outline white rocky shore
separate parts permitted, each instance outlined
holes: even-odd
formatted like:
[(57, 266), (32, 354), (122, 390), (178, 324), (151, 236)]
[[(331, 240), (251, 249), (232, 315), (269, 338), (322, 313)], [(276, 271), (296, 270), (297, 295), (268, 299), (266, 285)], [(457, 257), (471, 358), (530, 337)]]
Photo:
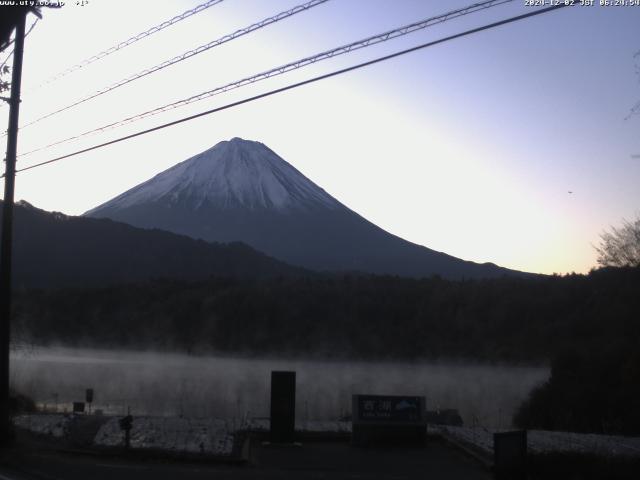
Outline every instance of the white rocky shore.
[[(196, 453), (220, 456), (231, 455), (234, 443), (233, 426), (227, 421), (219, 419), (207, 419), (164, 417), (136, 417), (132, 425), (132, 429), (130, 433), (130, 447), (136, 449), (144, 449), (163, 450), (175, 452)], [(94, 440), (94, 445), (111, 447), (123, 445), (123, 432), (120, 427), (118, 418), (111, 418), (101, 426)]]
[[(220, 419), (199, 418), (158, 417), (142, 416), (134, 418), (130, 435), (130, 446), (134, 449), (163, 450), (178, 453), (193, 453), (218, 456), (229, 456), (233, 453), (235, 427), (234, 422)], [(65, 438), (69, 433), (73, 415), (57, 414), (16, 415), (13, 422), (16, 426), (38, 434), (58, 438)], [(119, 424), (120, 417), (104, 417), (105, 422), (98, 429), (92, 444), (98, 447), (115, 447), (124, 445), (124, 434)]]
[[(221, 456), (232, 455), (235, 435), (243, 431), (268, 431), (270, 421), (266, 418), (257, 418), (240, 421), (211, 418), (188, 418), (139, 416), (134, 418), (130, 438), (131, 448), (169, 451), (177, 453), (191, 453)], [(631, 457), (640, 458), (640, 437), (630, 437), (531, 430), (527, 432), (528, 451), (535, 454), (554, 453), (570, 453), (593, 454), (605, 457)], [(13, 419), (16, 426), (41, 435), (63, 438), (68, 434), (73, 415), (53, 414), (19, 415)], [(477, 428), (429, 425), (429, 431), (461, 444), (471, 445), (488, 456), (493, 456), (493, 431), (483, 428)], [(123, 445), (123, 434), (119, 424), (119, 417), (105, 417), (105, 421), (97, 431), (93, 442), (95, 446), (114, 447)], [(351, 432), (351, 423), (343, 421), (304, 421), (296, 423), (296, 430), (302, 432), (347, 434)]]
[[(593, 454), (604, 457), (631, 457), (640, 458), (640, 437), (627, 437), (621, 436), (530, 430), (527, 434), (527, 449), (532, 454), (565, 453)], [(488, 455), (493, 455), (493, 434), (497, 432), (482, 428), (457, 427), (449, 426), (429, 426), (432, 432), (439, 433), (446, 438), (473, 446)]]
[(56, 438), (62, 438), (68, 433), (68, 425), (71, 419), (69, 415), (53, 414), (35, 414), (31, 415), (20, 415), (13, 417), (14, 426), (28, 430), (34, 433), (49, 436)]

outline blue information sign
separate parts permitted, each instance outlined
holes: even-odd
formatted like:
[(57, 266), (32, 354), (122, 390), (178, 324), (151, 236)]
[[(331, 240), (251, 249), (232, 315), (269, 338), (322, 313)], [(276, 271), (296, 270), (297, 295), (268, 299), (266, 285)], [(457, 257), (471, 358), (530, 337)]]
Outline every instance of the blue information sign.
[(390, 396), (368, 395), (354, 395), (354, 420), (357, 422), (379, 422), (402, 423), (420, 423), (424, 421), (424, 397), (412, 396)]

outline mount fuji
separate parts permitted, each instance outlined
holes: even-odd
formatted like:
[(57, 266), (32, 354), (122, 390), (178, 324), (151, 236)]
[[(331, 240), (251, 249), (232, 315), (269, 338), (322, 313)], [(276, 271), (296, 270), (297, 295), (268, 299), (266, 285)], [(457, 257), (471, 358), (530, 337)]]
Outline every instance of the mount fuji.
[(294, 265), (322, 271), (355, 271), (416, 277), (439, 275), (446, 278), (483, 278), (522, 273), (502, 268), (490, 263), (480, 264), (463, 260), (407, 241), (383, 230), (348, 208), (311, 181), (262, 143), (233, 138), (176, 165), (84, 214), (89, 217), (108, 218), (144, 228), (157, 228), (208, 241), (223, 242), (241, 241), (269, 255)]

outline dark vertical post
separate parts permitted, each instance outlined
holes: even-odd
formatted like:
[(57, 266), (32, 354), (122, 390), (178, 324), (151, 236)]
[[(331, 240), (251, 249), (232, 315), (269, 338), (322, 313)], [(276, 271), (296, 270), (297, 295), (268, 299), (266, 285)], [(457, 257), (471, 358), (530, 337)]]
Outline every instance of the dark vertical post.
[(133, 418), (130, 413), (130, 406), (127, 409), (127, 415), (119, 420), (119, 424), (121, 429), (124, 433), (125, 448), (128, 449), (130, 448), (130, 440), (131, 436), (130, 433), (132, 428)]
[(11, 282), (12, 236), (15, 174), (21, 81), (26, 17), (26, 13), (20, 16), (16, 25), (14, 55), (11, 90), (5, 174), (5, 183), (0, 250), (0, 443), (5, 444), (10, 443), (10, 432), (9, 365), (11, 300)]
[(271, 377), (271, 396), (270, 419), (270, 435), (272, 443), (294, 443), (295, 417), (296, 372), (288, 371), (273, 371)]
[(527, 476), (527, 431), (519, 431), (498, 433), (494, 433), (494, 478), (497, 480), (526, 480)]
[(93, 388), (87, 388), (85, 392), (85, 401), (87, 401), (89, 414), (91, 414), (91, 410), (94, 393), (94, 392)]

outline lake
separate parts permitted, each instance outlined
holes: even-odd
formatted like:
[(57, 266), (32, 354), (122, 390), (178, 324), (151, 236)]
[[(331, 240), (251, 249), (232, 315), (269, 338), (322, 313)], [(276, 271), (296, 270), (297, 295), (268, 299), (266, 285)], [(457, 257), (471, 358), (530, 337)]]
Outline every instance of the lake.
[(94, 406), (108, 413), (121, 414), (129, 407), (133, 415), (181, 415), (197, 417), (211, 416), (225, 418), (264, 417), (269, 416), (270, 374), (271, 370), (293, 370), (297, 372), (297, 392), (296, 415), (299, 421), (336, 419), (351, 412), (351, 394), (425, 395), (428, 410), (458, 408), (466, 425), (479, 425), (491, 428), (509, 428), (513, 414), (532, 389), (549, 378), (549, 369), (540, 367), (502, 366), (464, 363), (414, 362), (308, 361), (183, 355), (171, 353), (31, 347), (11, 354), (11, 381), (13, 387), (50, 409), (70, 410), (72, 401), (84, 401), (85, 388), (94, 388)]

